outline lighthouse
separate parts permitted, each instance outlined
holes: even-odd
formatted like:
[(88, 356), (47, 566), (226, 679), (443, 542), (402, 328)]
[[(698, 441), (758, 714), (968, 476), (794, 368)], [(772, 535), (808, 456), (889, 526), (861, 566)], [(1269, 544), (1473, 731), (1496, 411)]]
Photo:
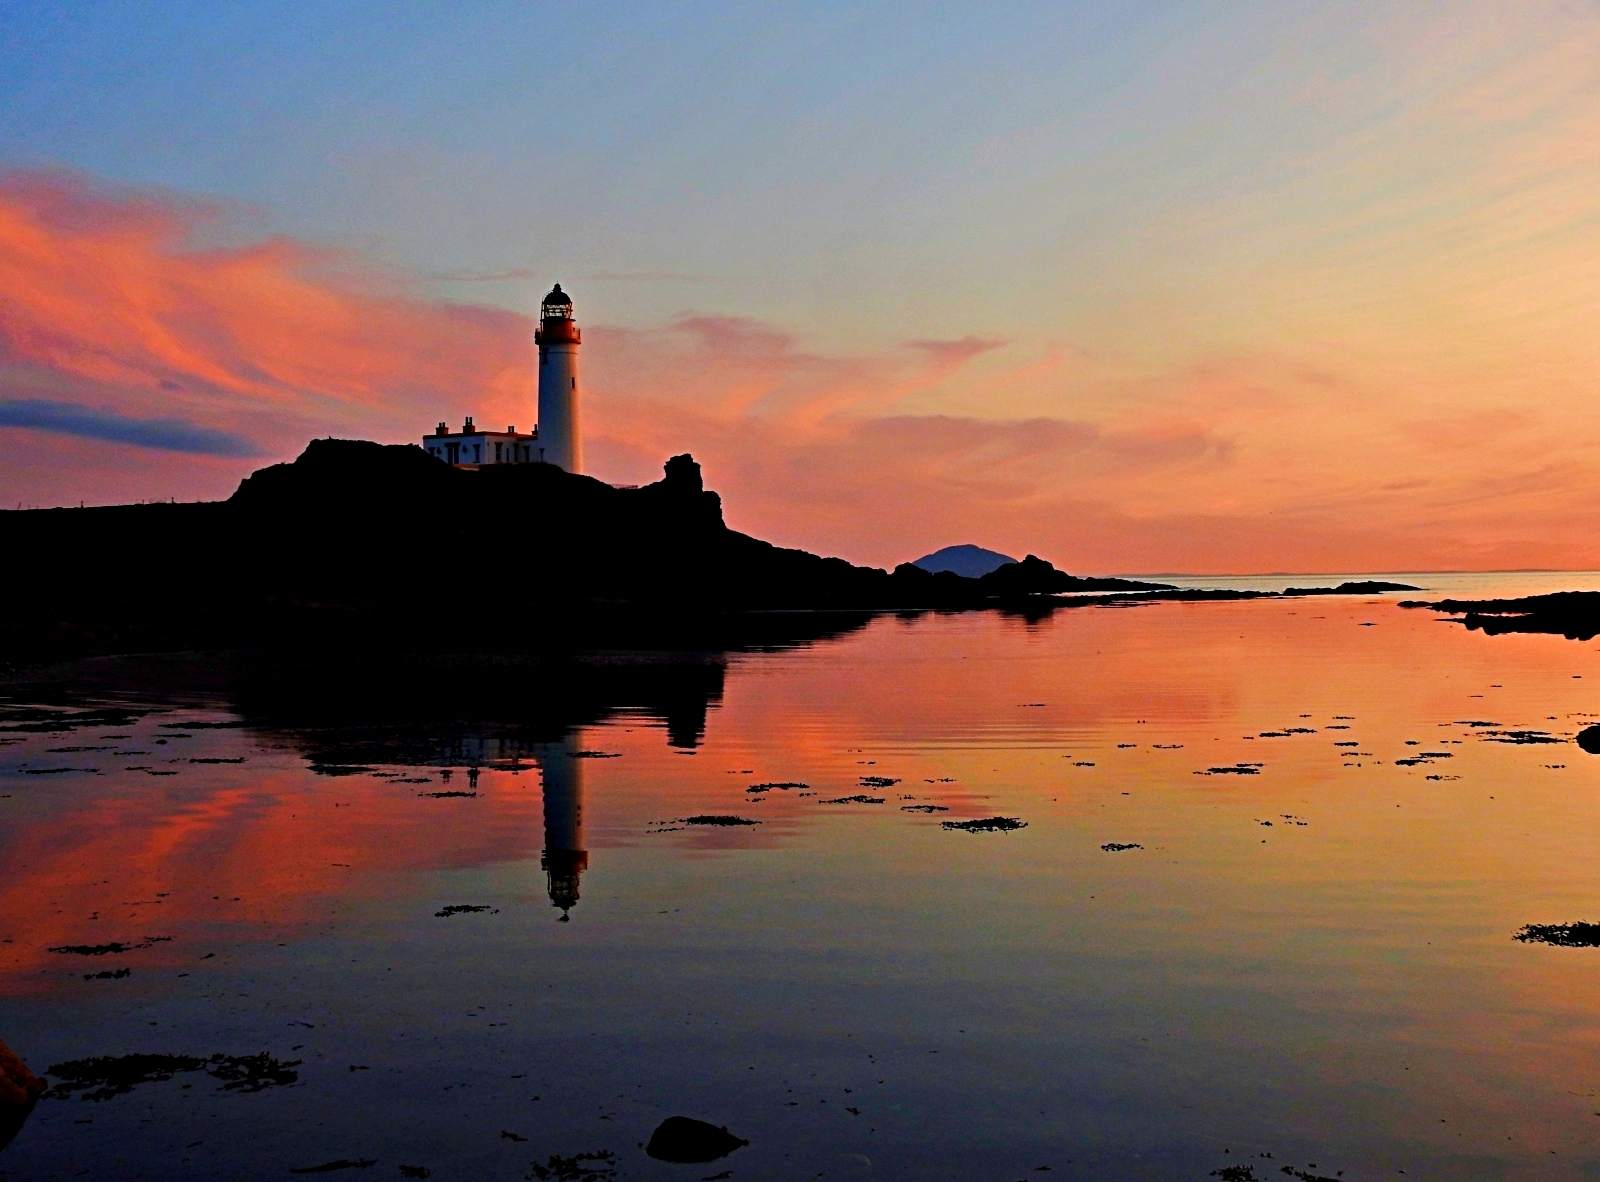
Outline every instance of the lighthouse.
[(534, 334), (538, 350), (538, 441), (536, 446), (540, 459), (572, 473), (581, 473), (582, 462), (578, 410), (578, 352), (581, 341), (581, 333), (573, 318), (572, 301), (558, 283), (542, 302), (540, 325)]
[(453, 432), (445, 421), (439, 423), (436, 432), (423, 436), (422, 447), (430, 455), (454, 467), (474, 469), (491, 465), (547, 462), (571, 473), (580, 473), (582, 464), (578, 409), (578, 351), (582, 335), (574, 320), (571, 298), (556, 284), (542, 302), (540, 323), (534, 334), (538, 350), (538, 424), (532, 432), (519, 432), (511, 425), (504, 432), (475, 426), (472, 416), (467, 417), (460, 432)]

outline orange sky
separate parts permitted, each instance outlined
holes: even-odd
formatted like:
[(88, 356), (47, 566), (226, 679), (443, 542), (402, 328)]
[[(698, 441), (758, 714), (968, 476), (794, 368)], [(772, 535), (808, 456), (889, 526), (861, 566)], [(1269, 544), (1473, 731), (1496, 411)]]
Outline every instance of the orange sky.
[[(624, 483), (652, 479), (668, 454), (693, 452), (736, 528), (782, 543), (883, 566), (959, 541), (1043, 556), (1077, 573), (1224, 573), (1600, 567), (1590, 523), (1600, 508), (1600, 303), (1594, 195), (1600, 186), (1600, 18), (1542, 3), (1538, 15), (1368, 12), (1285, 22), (1229, 75), (1203, 73), (1226, 42), (1190, 28), (1195, 63), (1153, 49), (1111, 96), (974, 136), (961, 183), (1022, 187), (984, 192), (985, 218), (946, 235), (930, 211), (902, 263), (805, 288), (697, 286), (692, 272), (563, 274), (549, 258), (501, 273), (429, 272), (379, 240), (266, 232), (249, 204), (59, 170), (0, 172), (0, 423), (0, 505), (226, 496), (245, 473), (326, 434), (411, 442), (441, 418), (528, 427), (534, 417), (529, 310), (550, 280), (567, 280), (584, 332), (586, 454), (593, 475)], [(1113, 116), (1132, 138), (1085, 148), (1092, 110)], [(461, 209), (406, 231), (453, 242), (471, 218)], [(99, 417), (91, 431), (39, 424), (62, 408)], [(197, 432), (179, 447), (129, 445), (130, 435)], [(1205, 92), (1187, 117), (1172, 90), (1191, 82)], [(590, 227), (591, 264), (617, 251)], [(1142, 124), (1140, 101), (1163, 105), (1160, 126)], [(679, 284), (653, 303), (636, 293), (657, 283)], [(939, 258), (949, 282), (916, 278)], [(888, 249), (869, 234), (858, 263)], [(818, 254), (828, 267), (854, 267), (847, 254)]]

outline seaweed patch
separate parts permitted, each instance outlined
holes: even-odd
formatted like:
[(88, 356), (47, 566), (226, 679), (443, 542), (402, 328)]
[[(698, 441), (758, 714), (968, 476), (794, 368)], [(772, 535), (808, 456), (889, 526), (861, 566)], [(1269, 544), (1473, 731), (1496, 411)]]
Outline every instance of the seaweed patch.
[(66, 1099), (78, 1092), (83, 1100), (100, 1102), (127, 1093), (140, 1084), (171, 1080), (175, 1074), (203, 1071), (224, 1083), (221, 1090), (256, 1092), (271, 1086), (286, 1086), (299, 1080), (294, 1070), (302, 1061), (281, 1062), (264, 1053), (242, 1056), (213, 1055), (208, 1058), (187, 1055), (141, 1054), (96, 1057), (63, 1062), (47, 1068), (46, 1075), (59, 1081), (46, 1094), (47, 1098)]
[(988, 818), (963, 821), (945, 821), (941, 823), (945, 830), (958, 830), (971, 833), (986, 832), (1010, 832), (1027, 827), (1027, 823), (1019, 818), (997, 816)]
[(616, 1177), (615, 1154), (608, 1150), (577, 1154), (569, 1157), (550, 1155), (543, 1165), (534, 1162), (527, 1178), (536, 1179), (540, 1182), (605, 1182)]
[(1600, 947), (1600, 923), (1574, 922), (1563, 924), (1527, 924), (1512, 936), (1516, 941), (1542, 943), (1560, 947), (1578, 948), (1583, 947)]
[(1493, 742), (1522, 745), (1567, 743), (1569, 740), (1538, 730), (1490, 730), (1481, 732), (1480, 737)]
[(377, 1163), (375, 1159), (340, 1159), (312, 1166), (290, 1169), (288, 1173), (299, 1175), (324, 1173), (353, 1168), (360, 1169), (366, 1169)]

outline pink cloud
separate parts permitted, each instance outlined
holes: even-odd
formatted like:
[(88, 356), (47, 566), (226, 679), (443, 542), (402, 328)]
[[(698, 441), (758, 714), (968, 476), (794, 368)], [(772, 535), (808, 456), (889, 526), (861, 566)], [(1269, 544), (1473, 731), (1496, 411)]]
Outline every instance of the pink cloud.
[(526, 319), (505, 311), (422, 299), (386, 275), (363, 269), (348, 255), (281, 238), (228, 247), (197, 247), (196, 239), (223, 219), (219, 209), (151, 193), (105, 190), (73, 175), (32, 173), (0, 177), (0, 356), (11, 385), (49, 379), (70, 392), (96, 387), (124, 413), (182, 411), (222, 428), (268, 411), (296, 427), (391, 416), (401, 408), (475, 403), (492, 414), (525, 402), (533, 379)]
[[(885, 566), (959, 540), (1043, 555), (1074, 571), (1376, 570), (1387, 567), (1596, 566), (1600, 557), (1588, 525), (1600, 507), (1600, 471), (1576, 421), (1441, 393), (1417, 394), (1389, 375), (1362, 376), (1331, 351), (1321, 359), (1225, 354), (1166, 370), (1137, 370), (1061, 342), (1027, 344), (972, 337), (850, 353), (819, 352), (780, 326), (731, 315), (694, 314), (654, 329), (584, 324), (590, 462), (603, 479), (653, 480), (664, 456), (692, 450), (725, 500), (730, 524), (776, 541)], [(441, 418), (529, 424), (535, 373), (529, 321), (511, 311), (428, 299), (406, 281), (338, 251), (284, 239), (209, 246), (228, 225), (226, 210), (161, 194), (105, 189), (65, 173), (0, 175), (0, 402), (6, 405), (0, 505), (224, 496), (256, 462), (238, 454), (254, 447), (288, 458), (312, 435), (340, 434), (409, 441)]]

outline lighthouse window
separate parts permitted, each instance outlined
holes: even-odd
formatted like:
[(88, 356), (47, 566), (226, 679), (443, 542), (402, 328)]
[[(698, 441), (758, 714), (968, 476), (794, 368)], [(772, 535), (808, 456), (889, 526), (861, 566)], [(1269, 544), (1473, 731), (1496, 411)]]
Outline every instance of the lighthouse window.
[(576, 381), (575, 377), (571, 379), (571, 389), (575, 391), (576, 387)]
[(500, 462), (502, 455), (502, 444), (497, 442), (495, 445), (495, 461)]

